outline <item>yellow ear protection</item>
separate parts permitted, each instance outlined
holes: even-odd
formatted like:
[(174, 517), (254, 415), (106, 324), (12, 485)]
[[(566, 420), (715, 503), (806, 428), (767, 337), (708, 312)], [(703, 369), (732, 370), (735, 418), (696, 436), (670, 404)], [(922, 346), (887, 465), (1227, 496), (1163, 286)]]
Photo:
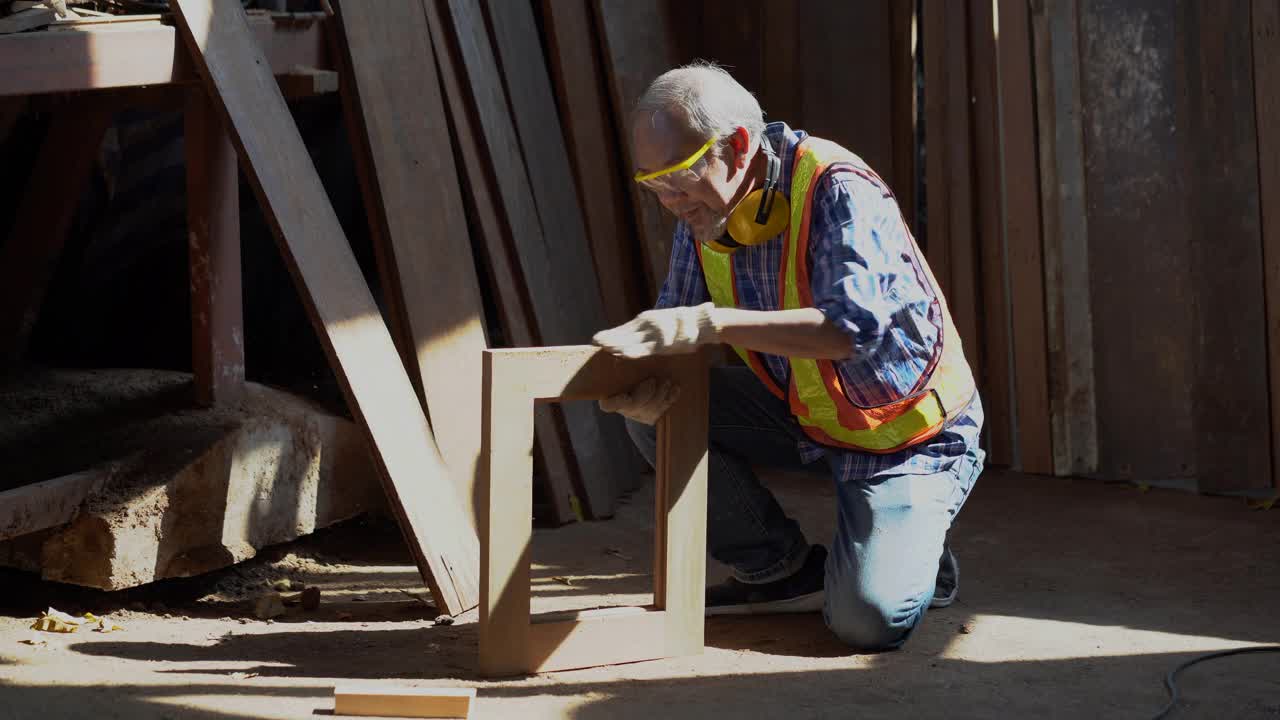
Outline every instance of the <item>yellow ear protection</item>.
[(728, 218), (726, 234), (717, 240), (706, 242), (708, 248), (728, 254), (741, 247), (759, 245), (775, 237), (786, 229), (789, 223), (790, 211), (788, 200), (777, 192), (781, 171), (781, 160), (767, 138), (762, 138), (761, 146), (766, 155), (766, 176), (762, 187), (748, 194), (733, 210)]

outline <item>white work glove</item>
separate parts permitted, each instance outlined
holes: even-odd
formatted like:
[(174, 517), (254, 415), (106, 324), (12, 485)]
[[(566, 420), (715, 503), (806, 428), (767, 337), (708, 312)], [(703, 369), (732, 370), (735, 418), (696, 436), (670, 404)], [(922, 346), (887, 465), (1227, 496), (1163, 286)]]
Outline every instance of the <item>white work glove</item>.
[(665, 354), (691, 353), (700, 346), (719, 342), (720, 328), (715, 325), (712, 315), (714, 304), (709, 302), (695, 307), (678, 307), (645, 311), (628, 323), (597, 333), (592, 341), (614, 355), (634, 359)]
[(637, 385), (627, 392), (621, 393), (599, 400), (598, 405), (602, 411), (620, 414), (645, 425), (654, 425), (679, 397), (680, 386), (668, 379), (648, 378)]

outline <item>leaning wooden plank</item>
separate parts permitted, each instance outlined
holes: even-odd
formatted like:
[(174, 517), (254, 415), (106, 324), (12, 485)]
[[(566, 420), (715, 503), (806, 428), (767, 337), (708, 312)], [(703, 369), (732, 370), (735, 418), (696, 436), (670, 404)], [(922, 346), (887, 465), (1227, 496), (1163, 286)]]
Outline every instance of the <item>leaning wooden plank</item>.
[[(636, 101), (651, 81), (677, 63), (678, 54), (674, 44), (674, 20), (666, 3), (658, 0), (593, 0), (597, 16), (597, 28), (607, 67), (615, 116), (625, 159), (624, 171), (628, 182), (634, 167), (628, 116)], [(660, 206), (655, 196), (629, 182), (648, 282), (649, 299), (655, 299), (669, 267), (675, 219)]]
[(1271, 420), (1272, 485), (1280, 489), (1280, 0), (1252, 0), (1252, 15), (1254, 73), (1259, 172), (1259, 194), (1261, 210), (1264, 285), (1267, 325), (1269, 384)]
[[(1095, 163), (1086, 166), (1081, 106), (1079, 21), (1076, 0), (1064, 0), (1031, 6), (1036, 76), (1037, 116), (1040, 156), (1042, 229), (1052, 439), (1055, 475), (1084, 475), (1096, 471), (1099, 465), (1093, 318), (1091, 308), (1089, 232), (1090, 220), (1086, 204), (1086, 171), (1101, 176), (1111, 168)], [(1135, 420), (1145, 414), (1144, 405), (1128, 403)], [(1122, 12), (1120, 8), (1105, 7), (1100, 10)], [(1126, 179), (1132, 177), (1131, 171), (1123, 170)]]
[(969, 5), (968, 30), (970, 52), (972, 57), (970, 94), (972, 101), (973, 173), (977, 215), (977, 258), (980, 262), (979, 303), (982, 308), (981, 367), (984, 410), (988, 429), (988, 459), (992, 464), (1007, 466), (1013, 463), (1012, 375), (1010, 364), (1010, 325), (1004, 238), (1001, 228), (1001, 175), (999, 159), (998, 93), (996, 79), (996, 39), (994, 28), (993, 0), (973, 0)]
[[(566, 263), (586, 261), (586, 257), (566, 257), (586, 250), (570, 233), (560, 212), (549, 202), (537, 202), (555, 187), (537, 187), (555, 175), (544, 177), (535, 166), (551, 160), (542, 152), (524, 156), (495, 55), (487, 33), (481, 31), (486, 23), (478, 0), (448, 0), (449, 18), (459, 53), (460, 67), (465, 71), (479, 127), (488, 150), (488, 160), (511, 233), (513, 257), (529, 297), (540, 345), (555, 345), (585, 342), (604, 325), (593, 284), (566, 272)], [(581, 496), (591, 517), (601, 518), (613, 515), (626, 467), (627, 452), (619, 419), (604, 417), (593, 403), (562, 406), (573, 453), (581, 473)], [(535, 58), (523, 61), (542, 63), (540, 51)], [(512, 91), (527, 92), (519, 86)]]
[(339, 5), (344, 73), (351, 79), (343, 95), (362, 184), (389, 313), (412, 380), (421, 391), (438, 446), (456, 486), (467, 518), (474, 524), (474, 487), (480, 447), (481, 355), (487, 347), (482, 301), (425, 11), (420, 2), (389, 3), (372, 13), (350, 1)]
[(46, 293), (57, 264), (104, 135), (112, 120), (114, 106), (108, 99), (86, 96), (73, 101), (54, 113), (26, 183), (7, 241), (0, 245), (0, 367), (16, 364), (22, 360)]
[(192, 88), (185, 111), (185, 151), (186, 155), (189, 261), (192, 311), (192, 365), (197, 403), (208, 406), (233, 400), (243, 391), (245, 378), (239, 212), (239, 174), (235, 151), (216, 110), (203, 88)]
[(951, 246), (949, 228), (950, 182), (947, 128), (950, 111), (947, 87), (949, 70), (947, 64), (947, 33), (945, 7), (940, 1), (924, 3), (921, 11), (924, 86), (925, 162), (927, 209), (926, 227), (922, 237), (927, 259), (945, 295), (951, 299)]
[(173, 4), (182, 34), (195, 59), (210, 96), (215, 97), (234, 138), (242, 163), (282, 250), (355, 417), (367, 432), (384, 484), (410, 548), (439, 608), (453, 615), (478, 604), (478, 542), (462, 510), (427, 423), (385, 325), (262, 52), (253, 39), (240, 4), (234, 0), (175, 0)]
[[(450, 109), (451, 127), (472, 212), (477, 241), (485, 258), (500, 316), (509, 343), (521, 346), (536, 345), (535, 328), (529, 300), (511, 262), (509, 227), (502, 221), (505, 216), (497, 198), (496, 181), (487, 164), (487, 155), (473, 117), (471, 103), (464, 89), (466, 81), (457, 56), (456, 43), (451, 41), (444, 9), (437, 0), (423, 0), (444, 95)], [(570, 457), (567, 431), (560, 408), (543, 406), (535, 410), (536, 442), (547, 473), (545, 479), (555, 522), (565, 523), (575, 519), (577, 469)]]
[(648, 297), (643, 284), (644, 273), (638, 264), (640, 257), (627, 203), (623, 168), (619, 165), (622, 154), (611, 120), (612, 116), (596, 41), (596, 35), (589, 0), (543, 0), (543, 19), (564, 132), (576, 177), (579, 202), (584, 211), (596, 274), (599, 281), (605, 316), (610, 325), (623, 324), (647, 306)]
[(56, 11), (46, 7), (33, 7), (5, 17), (0, 17), (0, 35), (27, 31), (47, 26), (51, 24), (57, 19)]
[(904, 216), (913, 232), (917, 230), (915, 213), (917, 141), (916, 45), (915, 40), (916, 4), (915, 0), (890, 0), (890, 88), (892, 124), (893, 190)]
[(110, 474), (110, 470), (89, 470), (0, 492), (0, 541), (66, 524), (76, 517), (83, 502), (106, 482)]
[(476, 693), (475, 688), (401, 688), (376, 685), (342, 685), (334, 688), (335, 715), (431, 718), (468, 718)]
[[(986, 390), (981, 370), (984, 366), (984, 349), (980, 339), (980, 317), (982, 310), (977, 282), (978, 258), (974, 235), (973, 150), (972, 137), (970, 68), (966, 26), (968, 0), (948, 0), (945, 4), (946, 19), (947, 107), (946, 146), (942, 148), (948, 155), (948, 206), (951, 277), (947, 298), (969, 362), (977, 372), (981, 389)], [(928, 6), (936, 13), (943, 10), (941, 2)]]
[(1029, 14), (1026, 0), (999, 0), (997, 60), (999, 83), (1003, 207), (1003, 232), (1006, 246), (1012, 335), (1017, 468), (1026, 473), (1053, 474), (1053, 465), (1046, 349), (1044, 278), (1040, 231), (1039, 180), (1036, 149), (1035, 101), (1032, 80), (1032, 55)]

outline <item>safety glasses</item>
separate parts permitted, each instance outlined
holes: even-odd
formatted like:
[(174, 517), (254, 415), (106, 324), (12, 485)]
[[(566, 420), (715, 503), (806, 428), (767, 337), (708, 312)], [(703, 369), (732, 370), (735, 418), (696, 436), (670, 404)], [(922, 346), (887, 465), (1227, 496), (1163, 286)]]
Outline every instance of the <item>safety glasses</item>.
[(717, 143), (717, 138), (712, 137), (697, 151), (681, 162), (663, 169), (647, 173), (636, 173), (634, 180), (645, 188), (656, 193), (680, 192), (688, 189), (700, 180), (708, 164), (706, 153)]

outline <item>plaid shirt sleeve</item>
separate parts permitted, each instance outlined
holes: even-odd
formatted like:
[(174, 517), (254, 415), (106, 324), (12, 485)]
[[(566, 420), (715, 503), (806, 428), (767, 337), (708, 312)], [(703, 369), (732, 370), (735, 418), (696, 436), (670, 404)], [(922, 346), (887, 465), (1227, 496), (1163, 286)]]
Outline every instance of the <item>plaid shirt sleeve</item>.
[(913, 392), (934, 352), (938, 330), (933, 291), (922, 282), (914, 251), (895, 199), (879, 181), (852, 170), (836, 169), (820, 178), (814, 202), (809, 245), (810, 274), (814, 305), (851, 338), (851, 357), (837, 366), (853, 401), (866, 405), (891, 402)]
[(695, 306), (710, 300), (692, 232), (687, 223), (679, 222), (674, 232), (669, 270), (654, 307), (661, 308)]

